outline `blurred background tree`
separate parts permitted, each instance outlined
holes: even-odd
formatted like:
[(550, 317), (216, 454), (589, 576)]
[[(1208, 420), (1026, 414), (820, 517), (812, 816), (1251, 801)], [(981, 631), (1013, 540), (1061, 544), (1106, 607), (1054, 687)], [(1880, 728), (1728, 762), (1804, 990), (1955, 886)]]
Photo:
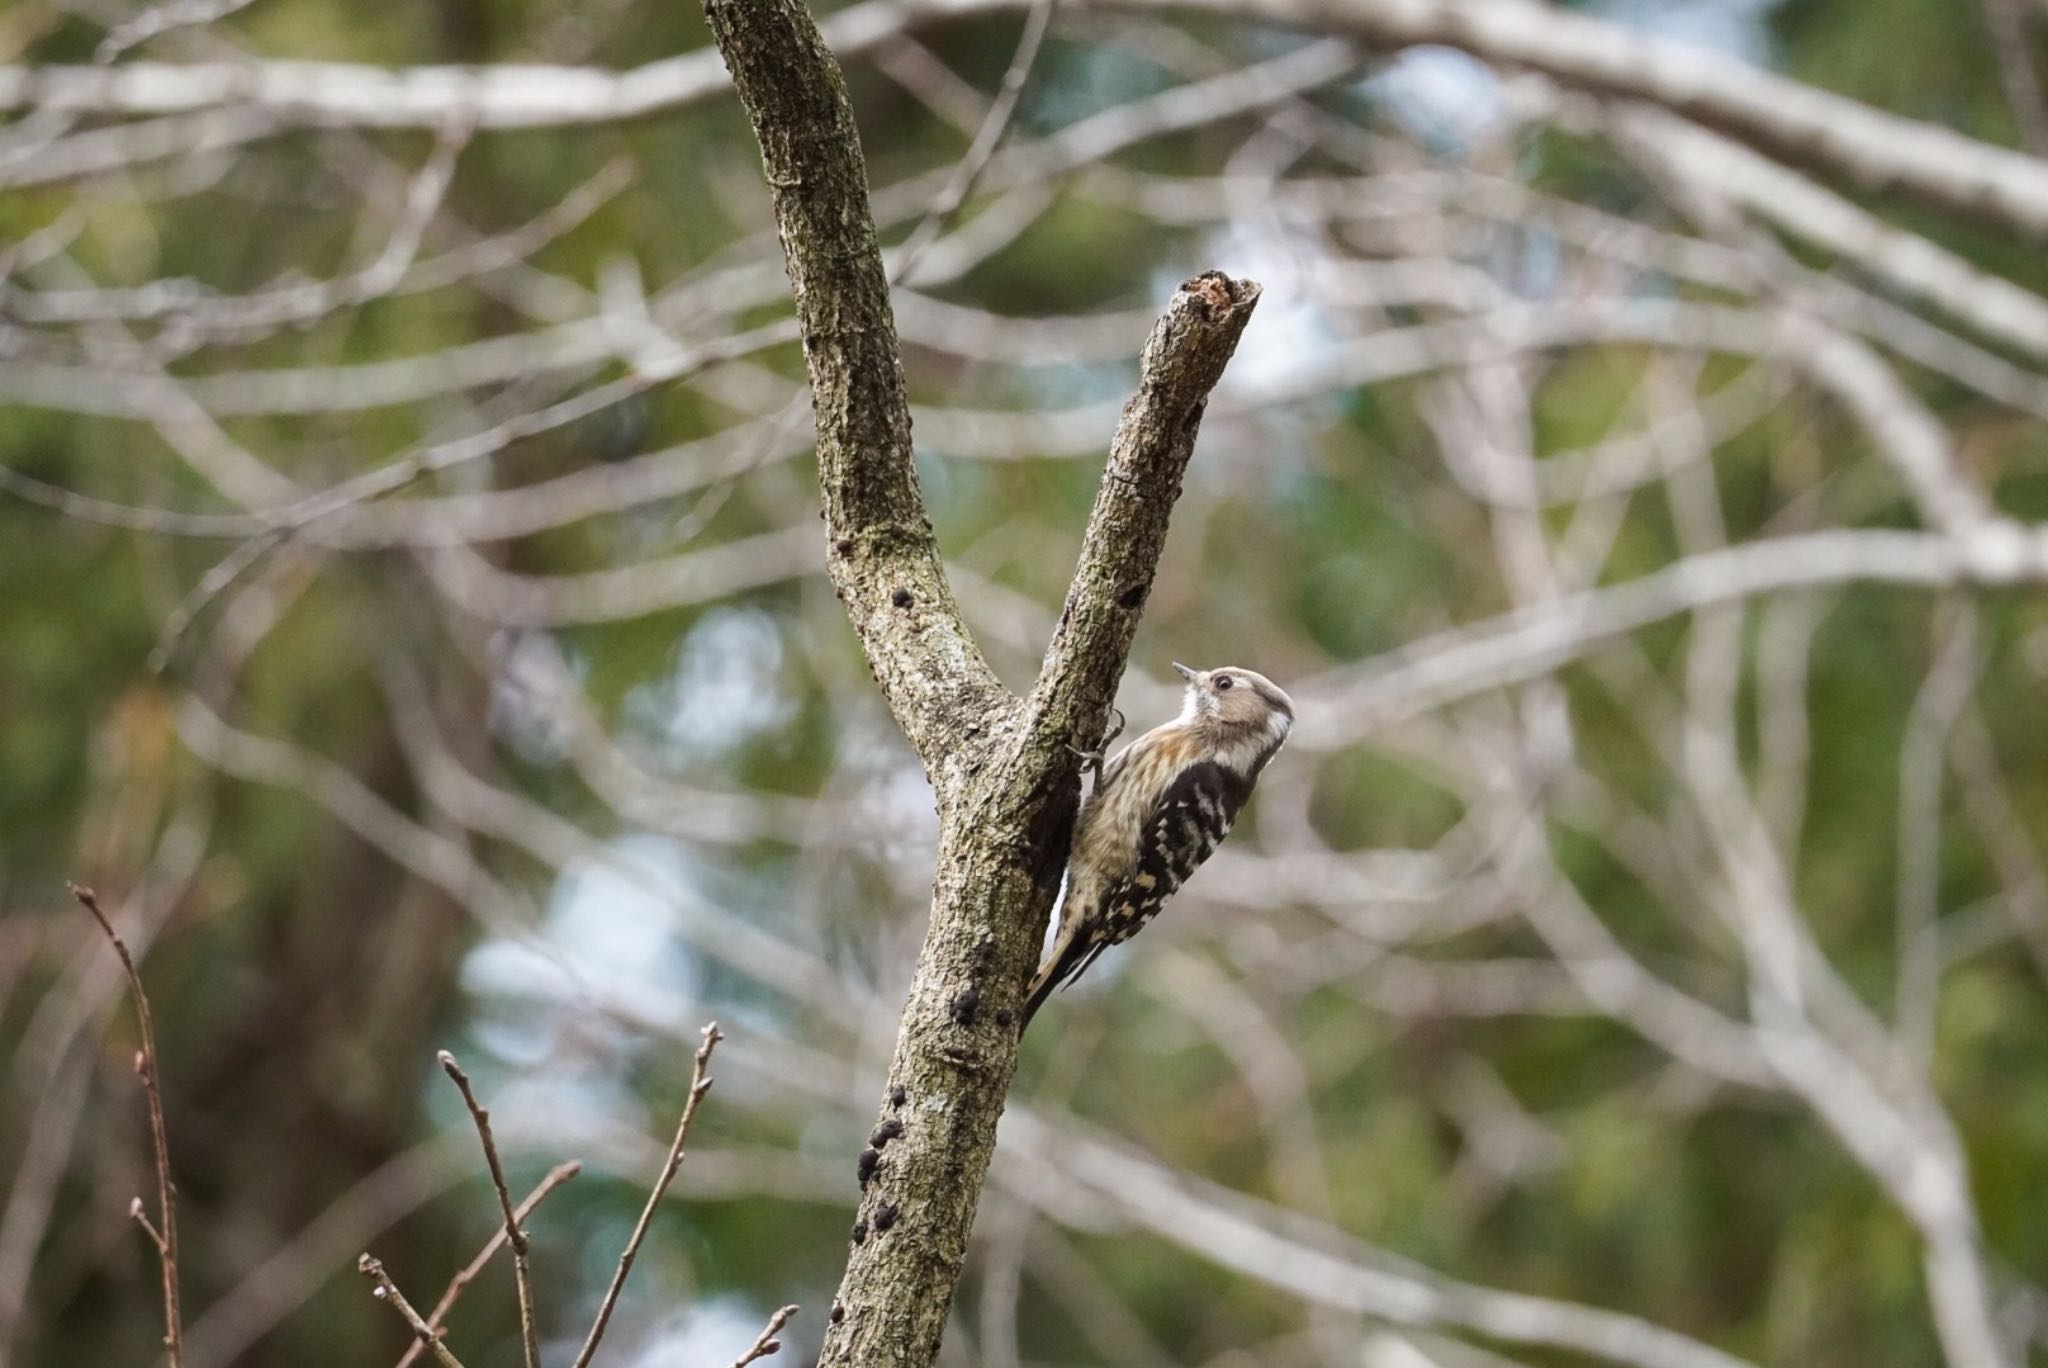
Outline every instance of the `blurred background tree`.
[[(1174, 707), (1169, 659), (1252, 665), (1294, 690), (1303, 720), (1242, 830), (1149, 934), (1055, 1002), (1032, 1033), (945, 1356), (953, 1364), (1986, 1364), (2048, 1361), (2048, 979), (2048, 604), (2048, 291), (2041, 11), (2026, 0), (1614, 1), (1552, 12), (1496, 0), (1281, 12), (1272, 4), (1062, 4), (1026, 71), (1016, 5), (871, 2), (825, 16), (854, 88), (886, 243), (947, 202), (1007, 69), (1026, 77), (1005, 137), (897, 289), (926, 490), (966, 611), (1006, 681), (1028, 681), (1052, 625), (1139, 342), (1173, 282), (1210, 265), (1265, 282), (1262, 308), (1211, 410), (1121, 704), (1138, 729)], [(404, 1338), (352, 1269), (368, 1247), (422, 1300), (494, 1229), (494, 1205), (436, 1047), (464, 1054), (524, 1186), (569, 1156), (587, 1165), (531, 1222), (550, 1342), (580, 1339), (680, 1108), (699, 1024), (724, 1021), (718, 1088), (612, 1334), (618, 1363), (729, 1363), (778, 1303), (802, 1303), (790, 1354), (814, 1347), (842, 1260), (858, 1150), (922, 923), (934, 839), (928, 796), (824, 581), (802, 369), (755, 151), (693, 5), (486, 0), (370, 10), (326, 0), (16, 0), (0, 23), (0, 945), (0, 1361), (132, 1365), (157, 1353), (155, 1269), (126, 1207), (152, 1184), (120, 971), (62, 883), (95, 884), (138, 952), (155, 1005), (182, 1211), (190, 1363), (384, 1363)], [(510, 1276), (493, 1268), (451, 1321), (471, 1368), (514, 1353)]]

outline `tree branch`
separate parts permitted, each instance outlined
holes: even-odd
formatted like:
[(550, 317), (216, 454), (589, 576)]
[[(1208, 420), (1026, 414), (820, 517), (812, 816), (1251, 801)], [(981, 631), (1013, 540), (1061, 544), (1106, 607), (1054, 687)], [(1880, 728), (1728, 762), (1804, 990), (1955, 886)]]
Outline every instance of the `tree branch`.
[(761, 146), (810, 371), (832, 579), (890, 707), (944, 797), (937, 762), (994, 729), (1012, 702), (973, 642), (954, 601), (924, 506), (913, 460), (910, 417), (888, 284), (869, 207), (865, 165), (841, 75), (808, 13), (789, 0), (711, 0), (705, 10)]
[(1260, 286), (1211, 271), (1184, 283), (1154, 327), (1142, 353), (1140, 390), (1123, 410), (1069, 593), (1028, 705), (1036, 727), (1044, 734), (1088, 748), (1100, 737), (1165, 543), (1170, 512), (1177, 499), (1209, 393), (1220, 378), (1260, 297)]
[(1183, 285), (1145, 347), (1141, 392), (1125, 410), (1065, 613), (1028, 704), (997, 682), (955, 607), (918, 485), (888, 284), (875, 235), (856, 132), (839, 71), (800, 0), (707, 0), (707, 15), (761, 144), (810, 369), (832, 579), (896, 719), (918, 752), (937, 793), (942, 835), (929, 928), (905, 1007), (881, 1115), (855, 1170), (863, 1195), (846, 1272), (830, 1313), (820, 1365), (925, 1368), (936, 1356), (1018, 1054), (1017, 1014), (1061, 877), (1080, 787), (1075, 740), (1091, 745), (1101, 732), (1161, 550), (1204, 405), (1258, 299), (1258, 286), (1211, 273)]

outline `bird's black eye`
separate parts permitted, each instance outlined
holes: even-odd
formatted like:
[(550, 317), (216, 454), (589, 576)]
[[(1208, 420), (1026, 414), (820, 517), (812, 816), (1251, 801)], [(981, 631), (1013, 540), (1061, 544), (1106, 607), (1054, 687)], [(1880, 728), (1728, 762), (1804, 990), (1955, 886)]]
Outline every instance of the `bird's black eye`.
[(1219, 691), (1224, 691), (1233, 687), (1234, 681), (1230, 676), (1224, 675), (1216, 678), (1214, 682), (1214, 687)]

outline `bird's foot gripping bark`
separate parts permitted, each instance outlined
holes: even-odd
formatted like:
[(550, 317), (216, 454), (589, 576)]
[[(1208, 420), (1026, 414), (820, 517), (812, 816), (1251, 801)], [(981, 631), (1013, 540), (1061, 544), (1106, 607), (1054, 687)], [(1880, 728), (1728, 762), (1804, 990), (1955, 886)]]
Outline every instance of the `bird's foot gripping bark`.
[(1095, 784), (1100, 785), (1104, 765), (1109, 747), (1119, 738), (1126, 725), (1126, 719), (1119, 709), (1111, 708), (1111, 719), (1098, 745), (1090, 750), (1069, 744), (1069, 749), (1083, 760), (1089, 771)]

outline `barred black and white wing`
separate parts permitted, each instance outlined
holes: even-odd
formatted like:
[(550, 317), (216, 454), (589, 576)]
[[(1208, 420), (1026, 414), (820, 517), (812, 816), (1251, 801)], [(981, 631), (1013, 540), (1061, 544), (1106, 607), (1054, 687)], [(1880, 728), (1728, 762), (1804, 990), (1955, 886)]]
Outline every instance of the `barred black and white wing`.
[(1089, 905), (1076, 909), (1080, 920), (1035, 981), (1024, 1012), (1026, 1023), (1053, 990), (1079, 976), (1104, 949), (1129, 939), (1149, 921), (1228, 835), (1253, 786), (1249, 778), (1212, 761), (1201, 761), (1182, 769), (1148, 812), (1138, 830), (1135, 850), (1123, 876), (1105, 886)]

